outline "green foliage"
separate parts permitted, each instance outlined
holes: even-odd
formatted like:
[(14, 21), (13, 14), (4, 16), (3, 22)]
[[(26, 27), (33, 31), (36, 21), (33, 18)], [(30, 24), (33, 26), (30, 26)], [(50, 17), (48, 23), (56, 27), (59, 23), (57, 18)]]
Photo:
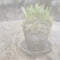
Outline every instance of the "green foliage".
[(50, 10), (47, 6), (46, 9), (44, 5), (40, 5), (40, 7), (37, 3), (35, 6), (29, 5), (31, 6), (27, 6), (27, 8), (21, 7), (23, 8), (21, 8), (26, 18), (27, 22), (33, 22), (37, 20), (41, 20), (44, 21), (48, 19), (49, 18), (51, 9)]
[[(40, 29), (37, 27), (39, 22), (47, 22), (48, 20), (52, 20), (51, 16), (50, 15), (51, 9), (48, 9), (50, 8), (43, 6), (45, 5), (41, 5), (35, 4), (35, 6), (32, 6), (32, 5), (25, 7), (27, 8), (21, 7), (21, 8), (26, 18), (25, 23), (29, 23), (27, 24), (31, 23), (31, 29), (33, 28), (34, 29)], [(30, 27), (28, 25), (27, 29), (29, 29)]]

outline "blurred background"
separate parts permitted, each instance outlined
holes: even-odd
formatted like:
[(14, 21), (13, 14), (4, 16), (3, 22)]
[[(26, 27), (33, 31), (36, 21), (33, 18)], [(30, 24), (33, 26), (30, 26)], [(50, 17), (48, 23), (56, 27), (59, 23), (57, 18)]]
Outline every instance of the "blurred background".
[(54, 16), (55, 20), (56, 21), (60, 21), (60, 0), (0, 0), (0, 21), (11, 20), (22, 20), (24, 17), (21, 11), (20, 7), (22, 6), (26, 6), (30, 4), (34, 5), (35, 3), (42, 4), (46, 4), (44, 5), (48, 6), (52, 8), (51, 14)]
[[(51, 42), (52, 40), (53, 46), (54, 44), (53, 50), (50, 54), (50, 55), (46, 57), (46, 59), (42, 57), (44, 59), (41, 59), (42, 60), (60, 60), (60, 0), (0, 0), (0, 60), (26, 60), (25, 56), (26, 57), (27, 57), (27, 60), (34, 60), (36, 59), (32, 59), (24, 55), (22, 52), (21, 53), (18, 46), (18, 42), (21, 40), (23, 40), (23, 31), (21, 25), (20, 27), (20, 23), (23, 19), (24, 21), (24, 16), (21, 10), (21, 6), (24, 6), (25, 7), (29, 5), (30, 4), (34, 5), (35, 3), (42, 4), (46, 4), (44, 5), (52, 8), (51, 15), (53, 15), (55, 21), (52, 27), (52, 33), (51, 31), (52, 34), (50, 38), (49, 38)], [(40, 60), (41, 58), (38, 59), (38, 57), (36, 60)]]

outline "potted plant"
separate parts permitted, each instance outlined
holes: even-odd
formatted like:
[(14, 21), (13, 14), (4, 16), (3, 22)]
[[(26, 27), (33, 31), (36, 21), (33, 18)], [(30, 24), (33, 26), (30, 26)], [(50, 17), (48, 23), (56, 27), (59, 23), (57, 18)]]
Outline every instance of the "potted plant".
[(40, 5), (36, 4), (34, 6), (30, 5), (26, 7), (28, 8), (21, 7), (23, 8), (21, 8), (26, 18), (26, 20), (24, 20), (23, 25), (23, 29), (25, 37), (25, 41), (29, 50), (32, 51), (41, 51), (45, 49), (47, 45), (48, 41), (47, 43), (48, 39), (50, 30), (52, 25), (53, 19), (54, 18), (50, 15), (51, 9), (47, 7), (43, 6), (45, 5)]

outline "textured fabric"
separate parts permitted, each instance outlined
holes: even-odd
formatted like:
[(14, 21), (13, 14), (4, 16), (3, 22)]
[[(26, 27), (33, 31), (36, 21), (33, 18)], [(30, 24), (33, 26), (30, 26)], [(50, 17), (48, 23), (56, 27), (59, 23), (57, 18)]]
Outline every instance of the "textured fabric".
[[(56, 26), (60, 26), (60, 23), (59, 24), (58, 23), (54, 23), (52, 28), (52, 35), (51, 34), (49, 39), (53, 43), (52, 50), (47, 56), (43, 56), (42, 58), (41, 56), (35, 58), (32, 58), (28, 56), (24, 52), (22, 52), (18, 46), (18, 44), (20, 41), (24, 40), (24, 34), (23, 34), (23, 31), (21, 26), (22, 25), (22, 21), (4, 21), (4, 22), (0, 22), (0, 60), (60, 60), (59, 56), (60, 57), (60, 50), (59, 50), (60, 49), (59, 45), (57, 43), (60, 43), (58, 41), (60, 38), (58, 39), (58, 34), (60, 33), (58, 32), (57, 35), (55, 36), (55, 33), (53, 32), (56, 27), (56, 31), (55, 32), (57, 31), (57, 29)], [(57, 39), (56, 39), (57, 36)], [(60, 31), (60, 30), (59, 30)]]

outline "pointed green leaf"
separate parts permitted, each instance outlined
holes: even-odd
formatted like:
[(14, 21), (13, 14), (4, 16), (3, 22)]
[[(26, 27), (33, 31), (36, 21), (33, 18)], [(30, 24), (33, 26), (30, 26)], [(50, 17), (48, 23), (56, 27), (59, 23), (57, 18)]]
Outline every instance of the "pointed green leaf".
[(27, 16), (27, 13), (24, 7), (21, 7), (22, 10), (25, 16)]

